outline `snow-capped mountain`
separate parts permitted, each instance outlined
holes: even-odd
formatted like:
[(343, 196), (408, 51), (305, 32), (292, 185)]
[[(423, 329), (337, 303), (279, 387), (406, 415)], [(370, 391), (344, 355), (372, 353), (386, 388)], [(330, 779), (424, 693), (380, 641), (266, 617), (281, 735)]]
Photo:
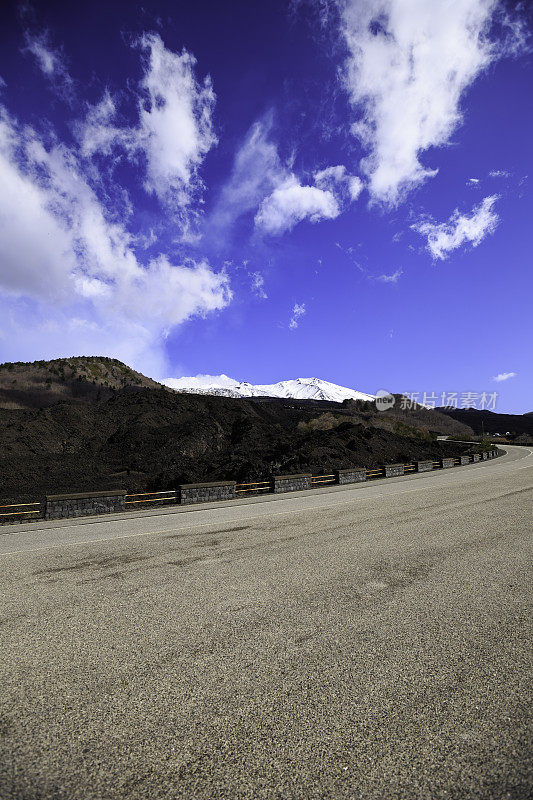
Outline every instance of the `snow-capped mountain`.
[(300, 378), (282, 381), (274, 384), (254, 385), (247, 382), (239, 382), (223, 374), (218, 376), (201, 375), (194, 377), (171, 378), (161, 381), (167, 386), (175, 390), (185, 392), (217, 395), (229, 397), (270, 397), (324, 400), (340, 402), (346, 399), (369, 400), (374, 400), (375, 396), (332, 383), (316, 378)]

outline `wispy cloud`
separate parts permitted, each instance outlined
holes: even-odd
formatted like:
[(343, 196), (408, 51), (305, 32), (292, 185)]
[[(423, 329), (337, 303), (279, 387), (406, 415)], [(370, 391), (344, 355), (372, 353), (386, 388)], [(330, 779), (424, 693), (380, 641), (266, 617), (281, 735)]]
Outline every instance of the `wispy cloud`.
[(217, 142), (212, 120), (215, 96), (209, 75), (200, 84), (195, 76), (196, 59), (186, 49), (177, 54), (167, 48), (158, 34), (145, 34), (135, 43), (142, 51), (144, 59), (144, 73), (137, 94), (139, 121), (137, 127), (122, 127), (116, 124), (116, 102), (107, 91), (97, 105), (90, 108), (84, 120), (77, 123), (77, 130), (82, 155), (88, 158), (97, 153), (108, 155), (118, 148), (135, 162), (141, 154), (145, 165), (144, 188), (181, 216), (183, 225), (187, 226), (187, 208), (203, 186), (198, 171), (207, 153)]
[(334, 192), (339, 192), (348, 197), (350, 201), (355, 201), (359, 196), (363, 188), (363, 183), (359, 177), (349, 174), (344, 165), (338, 165), (325, 168), (316, 172), (313, 177), (316, 187)]
[(70, 102), (72, 100), (74, 91), (74, 84), (65, 62), (63, 53), (60, 49), (53, 46), (50, 39), (50, 34), (46, 31), (37, 35), (31, 34), (28, 30), (25, 33), (25, 50), (34, 56), (41, 71), (50, 81), (55, 88), (57, 92)]
[[(452, 3), (442, 0), (341, 0), (342, 31), (350, 54), (346, 64), (345, 82), (353, 108), (358, 113), (351, 130), (369, 151), (361, 166), (368, 179), (371, 198), (389, 204), (396, 204), (406, 192), (436, 174), (437, 170), (422, 163), (419, 157), (430, 148), (446, 144), (462, 119), (461, 100), (464, 93), (488, 65), (505, 54), (514, 54), (525, 45), (524, 27), (520, 20), (503, 16), (494, 0), (456, 0)], [(489, 39), (490, 24), (495, 15), (499, 17), (501, 30), (503, 20), (505, 30), (498, 41)]]
[(251, 211), (255, 211), (265, 197), (287, 178), (289, 171), (282, 163), (276, 146), (270, 137), (273, 121), (272, 114), (267, 114), (264, 119), (256, 121), (249, 129), (244, 139), (237, 149), (231, 173), (228, 179), (220, 191), (215, 206), (208, 219), (208, 228), (219, 237), (223, 233), (241, 216)]
[(475, 207), (470, 215), (460, 213), (457, 208), (448, 221), (443, 223), (438, 223), (431, 221), (421, 221), (414, 224), (410, 227), (427, 238), (427, 247), (434, 259), (443, 260), (447, 258), (451, 252), (467, 242), (476, 247), (488, 235), (494, 232), (499, 220), (497, 213), (493, 209), (498, 196), (494, 195), (484, 198), (481, 204)]
[(289, 323), (289, 329), (293, 330), (298, 327), (300, 318), (306, 313), (306, 307), (304, 302), (300, 304), (296, 303), (293, 308), (291, 317)]
[(316, 222), (337, 217), (348, 203), (356, 200), (363, 188), (361, 179), (348, 173), (344, 165), (330, 166), (314, 172), (312, 186), (293, 171), (292, 165), (283, 163), (279, 155), (277, 146), (272, 140), (273, 115), (269, 114), (263, 119), (254, 123), (237, 151), (230, 177), (220, 192), (215, 208), (209, 217), (208, 224), (211, 233), (227, 230), (239, 217), (253, 210), (255, 228), (259, 233), (277, 237), (289, 231), (302, 221)]
[(513, 372), (506, 372), (498, 374), (492, 378), (492, 381), (498, 382), (502, 382), (510, 379), (514, 377), (516, 377), (517, 373)]
[(493, 178), (505, 178), (510, 177), (510, 172), (509, 172), (505, 170), (493, 170), (489, 172), (489, 176)]
[(264, 288), (264, 278), (260, 272), (254, 272), (250, 273), (251, 281), (251, 285), (252, 291), (258, 298), (267, 300), (268, 296)]
[(398, 282), (400, 278), (404, 271), (400, 268), (393, 273), (389, 274), (383, 274), (376, 277), (376, 281), (377, 280), (384, 283), (392, 283), (394, 284)]

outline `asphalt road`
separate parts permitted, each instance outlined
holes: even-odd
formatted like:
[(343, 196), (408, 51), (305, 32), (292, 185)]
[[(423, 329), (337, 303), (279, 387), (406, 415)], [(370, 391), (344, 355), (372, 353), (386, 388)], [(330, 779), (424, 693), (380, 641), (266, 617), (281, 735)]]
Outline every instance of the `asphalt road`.
[(508, 447), (508, 454), (496, 460), (437, 473), (226, 504), (193, 510), (176, 509), (99, 519), (0, 528), (0, 799), (94, 800), (192, 798), (200, 800), (354, 798), (368, 800), (529, 798), (533, 790), (531, 763), (531, 506), (533, 483), (533, 451)]

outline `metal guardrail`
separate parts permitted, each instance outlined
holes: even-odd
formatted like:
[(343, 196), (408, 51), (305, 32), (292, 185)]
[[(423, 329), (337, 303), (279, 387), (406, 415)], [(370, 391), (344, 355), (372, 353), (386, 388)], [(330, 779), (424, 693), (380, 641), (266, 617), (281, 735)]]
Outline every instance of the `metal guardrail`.
[[(125, 504), (131, 504), (148, 503), (170, 501), (176, 501), (176, 490), (167, 490), (169, 491), (155, 492), (150, 492), (131, 494), (125, 495)], [(137, 499), (133, 500), (127, 498), (146, 498), (144, 499)]]
[[(31, 503), (21, 503), (11, 504), (0, 506), (0, 517), (9, 516), (17, 516), (22, 515), (41, 514), (41, 502), (33, 502)], [(22, 510), (5, 512), (3, 509), (12, 508), (21, 508), (34, 507), (37, 506), (38, 508), (30, 510)]]
[(268, 481), (257, 481), (248, 483), (236, 484), (235, 489), (236, 494), (254, 492), (270, 492), (272, 483), (269, 479)]
[(336, 482), (336, 474), (329, 474), (327, 475), (316, 475), (311, 477), (311, 482), (312, 486), (317, 485), (332, 484)]

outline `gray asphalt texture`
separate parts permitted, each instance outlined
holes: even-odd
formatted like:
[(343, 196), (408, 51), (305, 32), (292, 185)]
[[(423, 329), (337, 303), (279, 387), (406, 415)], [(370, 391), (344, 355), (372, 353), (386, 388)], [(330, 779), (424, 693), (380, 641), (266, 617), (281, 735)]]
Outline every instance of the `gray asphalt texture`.
[(226, 504), (191, 511), (177, 508), (106, 519), (10, 526), (0, 534), (0, 799), (100, 800), (173, 798), (313, 800), (317, 798), (376, 799), (530, 798), (533, 786), (531, 763), (531, 525), (533, 454), (528, 448), (507, 448), (507, 454), (493, 461), (430, 474)]

